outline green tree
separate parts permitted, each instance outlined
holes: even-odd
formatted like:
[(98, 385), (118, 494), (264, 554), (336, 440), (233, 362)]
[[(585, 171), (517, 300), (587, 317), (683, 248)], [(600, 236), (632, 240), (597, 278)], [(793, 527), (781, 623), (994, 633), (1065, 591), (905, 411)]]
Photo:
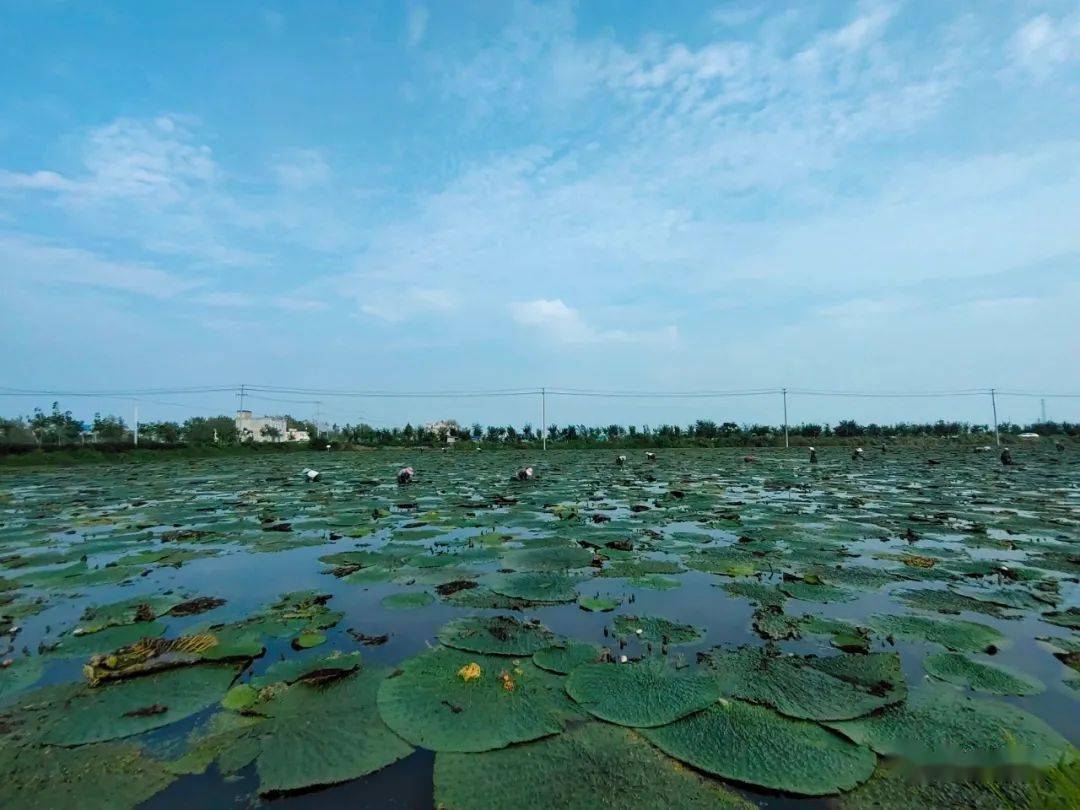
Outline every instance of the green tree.
[(99, 413), (95, 413), (91, 429), (97, 441), (115, 442), (123, 440), (127, 433), (127, 428), (122, 418), (114, 415), (103, 416)]

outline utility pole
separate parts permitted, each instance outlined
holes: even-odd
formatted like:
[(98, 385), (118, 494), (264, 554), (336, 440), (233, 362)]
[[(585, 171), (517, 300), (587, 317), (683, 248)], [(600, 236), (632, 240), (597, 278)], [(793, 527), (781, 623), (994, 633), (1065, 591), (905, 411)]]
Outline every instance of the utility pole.
[(139, 427), (138, 405), (138, 401), (134, 400), (134, 412), (133, 435), (133, 442), (136, 447), (138, 445)]
[(993, 415), (994, 429), (996, 445), (1000, 446), (1001, 443), (998, 426), (998, 420), (996, 406), (996, 396), (995, 389), (991, 387), (990, 392), (992, 401)]
[(787, 390), (786, 387), (782, 389), (783, 397), (784, 427), (784, 431), (785, 449), (789, 448), (789, 435), (788, 424), (787, 401)]
[(546, 441), (547, 437), (546, 422), (546, 387), (542, 387), (541, 391), (542, 399), (542, 450), (546, 452)]
[(1041, 422), (1045, 424), (1047, 421), (1046, 409), (1045, 398), (1040, 398), (1041, 408)]
[(240, 391), (239, 395), (240, 399), (240, 406), (239, 410), (244, 410), (245, 385), (241, 383), (240, 387)]
[(315, 428), (316, 438), (318, 438), (320, 429), (319, 425), (320, 415), (321, 401), (315, 401), (316, 410), (315, 417)]

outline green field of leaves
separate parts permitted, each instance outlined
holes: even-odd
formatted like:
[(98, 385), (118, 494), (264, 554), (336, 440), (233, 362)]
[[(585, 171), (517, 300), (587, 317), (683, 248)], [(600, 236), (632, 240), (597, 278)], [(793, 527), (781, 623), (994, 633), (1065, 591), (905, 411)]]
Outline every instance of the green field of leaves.
[[(170, 460), (140, 464), (5, 471), (0, 482), (0, 807), (168, 807), (187, 799), (216, 807), (267, 798), (287, 806), (317, 796), (321, 806), (379, 805), (391, 798), (452, 808), (723, 806), (787, 806), (816, 796), (844, 806), (1036, 807), (1075, 799), (1080, 677), (1080, 457), (1048, 447), (1029, 447), (1004, 467), (993, 452), (869, 448), (860, 461), (842, 448), (823, 449), (813, 465), (804, 451), (666, 450), (651, 460), (635, 451), (559, 450), (542, 453), (395, 450)], [(405, 465), (417, 472), (403, 487), (394, 476)], [(512, 478), (526, 464), (536, 469), (531, 481)]]

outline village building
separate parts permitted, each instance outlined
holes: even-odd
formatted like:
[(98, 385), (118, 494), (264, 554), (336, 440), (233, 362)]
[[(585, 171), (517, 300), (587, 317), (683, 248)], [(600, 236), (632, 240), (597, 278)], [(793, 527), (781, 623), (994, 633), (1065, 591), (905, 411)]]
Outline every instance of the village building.
[(288, 427), (288, 420), (284, 417), (263, 416), (257, 417), (249, 410), (237, 410), (235, 420), (236, 427), (240, 441), (269, 442), (305, 442), (311, 439), (308, 431)]

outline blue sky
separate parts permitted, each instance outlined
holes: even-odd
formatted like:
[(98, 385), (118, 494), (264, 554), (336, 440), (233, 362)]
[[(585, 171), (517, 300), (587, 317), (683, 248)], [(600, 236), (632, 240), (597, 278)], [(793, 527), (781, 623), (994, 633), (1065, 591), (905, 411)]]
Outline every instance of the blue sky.
[[(852, 389), (959, 389), (992, 386), (1041, 391), (1075, 390), (1080, 330), (1080, 2), (791, 2), (138, 3), (0, 2), (0, 334), (4, 385), (32, 388), (93, 389), (237, 383), (418, 390), (549, 386), (680, 390), (783, 386)], [(696, 416), (780, 421), (773, 400), (711, 403), (563, 400), (551, 421), (682, 421)], [(539, 421), (533, 401), (341, 401), (323, 406), (336, 419), (394, 423), (448, 415), (471, 421)], [(793, 402), (793, 421), (851, 416), (880, 421), (947, 416), (989, 421), (983, 402), (953, 401)], [(1015, 400), (1003, 406), (1006, 418), (1034, 419), (1038, 402)], [(124, 402), (69, 400), (77, 411), (126, 409)], [(1050, 403), (1051, 417), (1079, 419), (1077, 400)], [(228, 410), (233, 398), (206, 394), (192, 409)], [(182, 418), (183, 410), (147, 402), (144, 415)], [(24, 411), (41, 401), (5, 398), (0, 411)]]

